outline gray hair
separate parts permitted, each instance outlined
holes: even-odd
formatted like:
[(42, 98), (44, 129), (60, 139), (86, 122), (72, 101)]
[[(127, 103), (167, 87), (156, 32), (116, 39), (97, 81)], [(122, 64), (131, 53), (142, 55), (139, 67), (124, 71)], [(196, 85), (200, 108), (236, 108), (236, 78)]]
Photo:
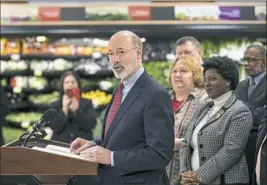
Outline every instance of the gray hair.
[(259, 44), (251, 44), (253, 45), (249, 45), (246, 49), (247, 50), (251, 48), (253, 48), (258, 49), (260, 53), (261, 59), (266, 59), (266, 49), (264, 48), (265, 47)]
[(186, 37), (182, 37), (176, 41), (176, 46), (178, 46), (186, 44), (188, 42), (190, 42), (195, 45), (195, 47), (200, 49), (200, 43), (196, 38), (189, 36), (184, 36)]

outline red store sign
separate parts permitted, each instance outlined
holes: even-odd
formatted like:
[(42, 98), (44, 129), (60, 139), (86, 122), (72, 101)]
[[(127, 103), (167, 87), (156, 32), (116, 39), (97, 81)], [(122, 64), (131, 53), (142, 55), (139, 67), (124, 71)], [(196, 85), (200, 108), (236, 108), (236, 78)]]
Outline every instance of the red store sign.
[(60, 8), (58, 7), (39, 7), (39, 14), (38, 12), (40, 20), (41, 21), (59, 21), (60, 19)]
[(149, 6), (129, 6), (128, 9), (129, 16), (133, 19), (131, 20), (151, 20), (151, 7)]

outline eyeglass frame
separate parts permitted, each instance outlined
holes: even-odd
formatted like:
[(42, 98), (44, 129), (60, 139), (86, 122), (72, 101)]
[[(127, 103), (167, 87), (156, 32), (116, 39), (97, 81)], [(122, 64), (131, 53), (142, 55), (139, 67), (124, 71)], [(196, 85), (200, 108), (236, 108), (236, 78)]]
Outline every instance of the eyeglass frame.
[[(121, 58), (129, 52), (135, 49), (141, 48), (138, 46), (136, 46), (128, 50), (122, 49), (124, 50), (120, 50), (125, 52), (120, 54), (117, 49), (116, 53), (115, 51), (116, 54), (112, 56), (112, 57), (116, 56), (120, 58)], [(111, 57), (110, 56), (109, 56), (111, 52), (108, 52), (106, 56), (106, 57), (109, 61)]]
[(245, 63), (247, 61), (249, 63), (253, 63), (257, 61), (262, 60), (262, 58), (253, 58), (249, 57), (251, 58), (243, 58), (239, 59), (241, 60), (241, 62)]

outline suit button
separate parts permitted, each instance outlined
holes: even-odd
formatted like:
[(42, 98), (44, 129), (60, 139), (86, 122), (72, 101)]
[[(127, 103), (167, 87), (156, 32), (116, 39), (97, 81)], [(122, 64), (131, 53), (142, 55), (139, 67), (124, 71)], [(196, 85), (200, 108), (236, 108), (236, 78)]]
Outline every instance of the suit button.
[(201, 160), (204, 161), (207, 159), (205, 157), (201, 157)]
[(203, 148), (203, 144), (201, 144), (198, 146), (202, 149)]
[(198, 135), (202, 135), (202, 134), (201, 130), (198, 134)]

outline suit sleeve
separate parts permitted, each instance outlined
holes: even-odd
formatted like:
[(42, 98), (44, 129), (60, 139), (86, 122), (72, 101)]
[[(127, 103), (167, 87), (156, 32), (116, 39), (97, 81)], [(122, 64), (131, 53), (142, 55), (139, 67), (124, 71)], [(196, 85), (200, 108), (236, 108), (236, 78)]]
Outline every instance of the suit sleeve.
[(203, 165), (197, 170), (198, 173), (203, 183), (209, 184), (217, 177), (222, 174), (234, 164), (235, 164), (244, 152), (247, 142), (252, 125), (253, 120), (250, 111), (245, 107), (233, 111), (227, 130), (225, 130), (225, 135), (223, 147), (212, 157)]
[(258, 107), (250, 105), (250, 104), (243, 102), (244, 103), (247, 105), (251, 112), (253, 116), (253, 120), (254, 124), (253, 126), (255, 126), (257, 130), (257, 127), (261, 124), (261, 120), (262, 120), (264, 113), (265, 115), (266, 108), (266, 104), (262, 106), (258, 106)]
[(93, 107), (92, 102), (87, 100), (81, 100), (87, 103), (86, 104), (84, 108), (79, 107), (78, 111), (77, 109), (76, 115), (73, 118), (73, 122), (78, 125), (78, 126), (81, 130), (88, 131), (94, 128), (96, 124), (96, 116)]
[(8, 113), (8, 106), (7, 97), (3, 88), (0, 85), (0, 104), (1, 108), (0, 115), (0, 122), (1, 120), (0, 124), (3, 124), (7, 121), (5, 121), (7, 113)]
[(266, 110), (267, 101), (265, 96), (262, 98), (265, 100), (261, 101), (258, 101), (258, 105), (254, 105), (248, 102), (247, 98), (244, 97), (244, 93), (248, 93), (246, 92), (248, 91), (244, 92), (244, 91), (246, 83), (249, 83), (246, 81), (247, 82), (242, 81), (244, 82), (240, 82), (240, 83), (234, 92), (235, 96), (245, 104), (250, 110), (252, 114), (253, 118), (253, 123), (254, 129), (257, 129), (258, 125), (259, 126), (264, 115)]
[(58, 134), (64, 131), (64, 130), (68, 123), (67, 124), (68, 118), (69, 117), (65, 115), (63, 111), (62, 111), (60, 107), (61, 107), (59, 101), (58, 101), (51, 103), (51, 108), (57, 109), (58, 113), (50, 123), (50, 127), (52, 128), (53, 132), (58, 133)]
[(146, 146), (140, 149), (128, 149), (121, 151), (114, 151), (114, 160), (116, 171), (126, 174), (135, 172), (152, 170), (161, 169), (166, 167), (170, 161), (172, 157), (173, 148), (174, 144), (174, 131), (173, 127), (174, 121), (174, 115), (172, 109), (172, 104), (169, 95), (166, 91), (159, 91), (150, 97), (151, 98), (145, 108), (144, 115), (144, 127), (146, 143)]

